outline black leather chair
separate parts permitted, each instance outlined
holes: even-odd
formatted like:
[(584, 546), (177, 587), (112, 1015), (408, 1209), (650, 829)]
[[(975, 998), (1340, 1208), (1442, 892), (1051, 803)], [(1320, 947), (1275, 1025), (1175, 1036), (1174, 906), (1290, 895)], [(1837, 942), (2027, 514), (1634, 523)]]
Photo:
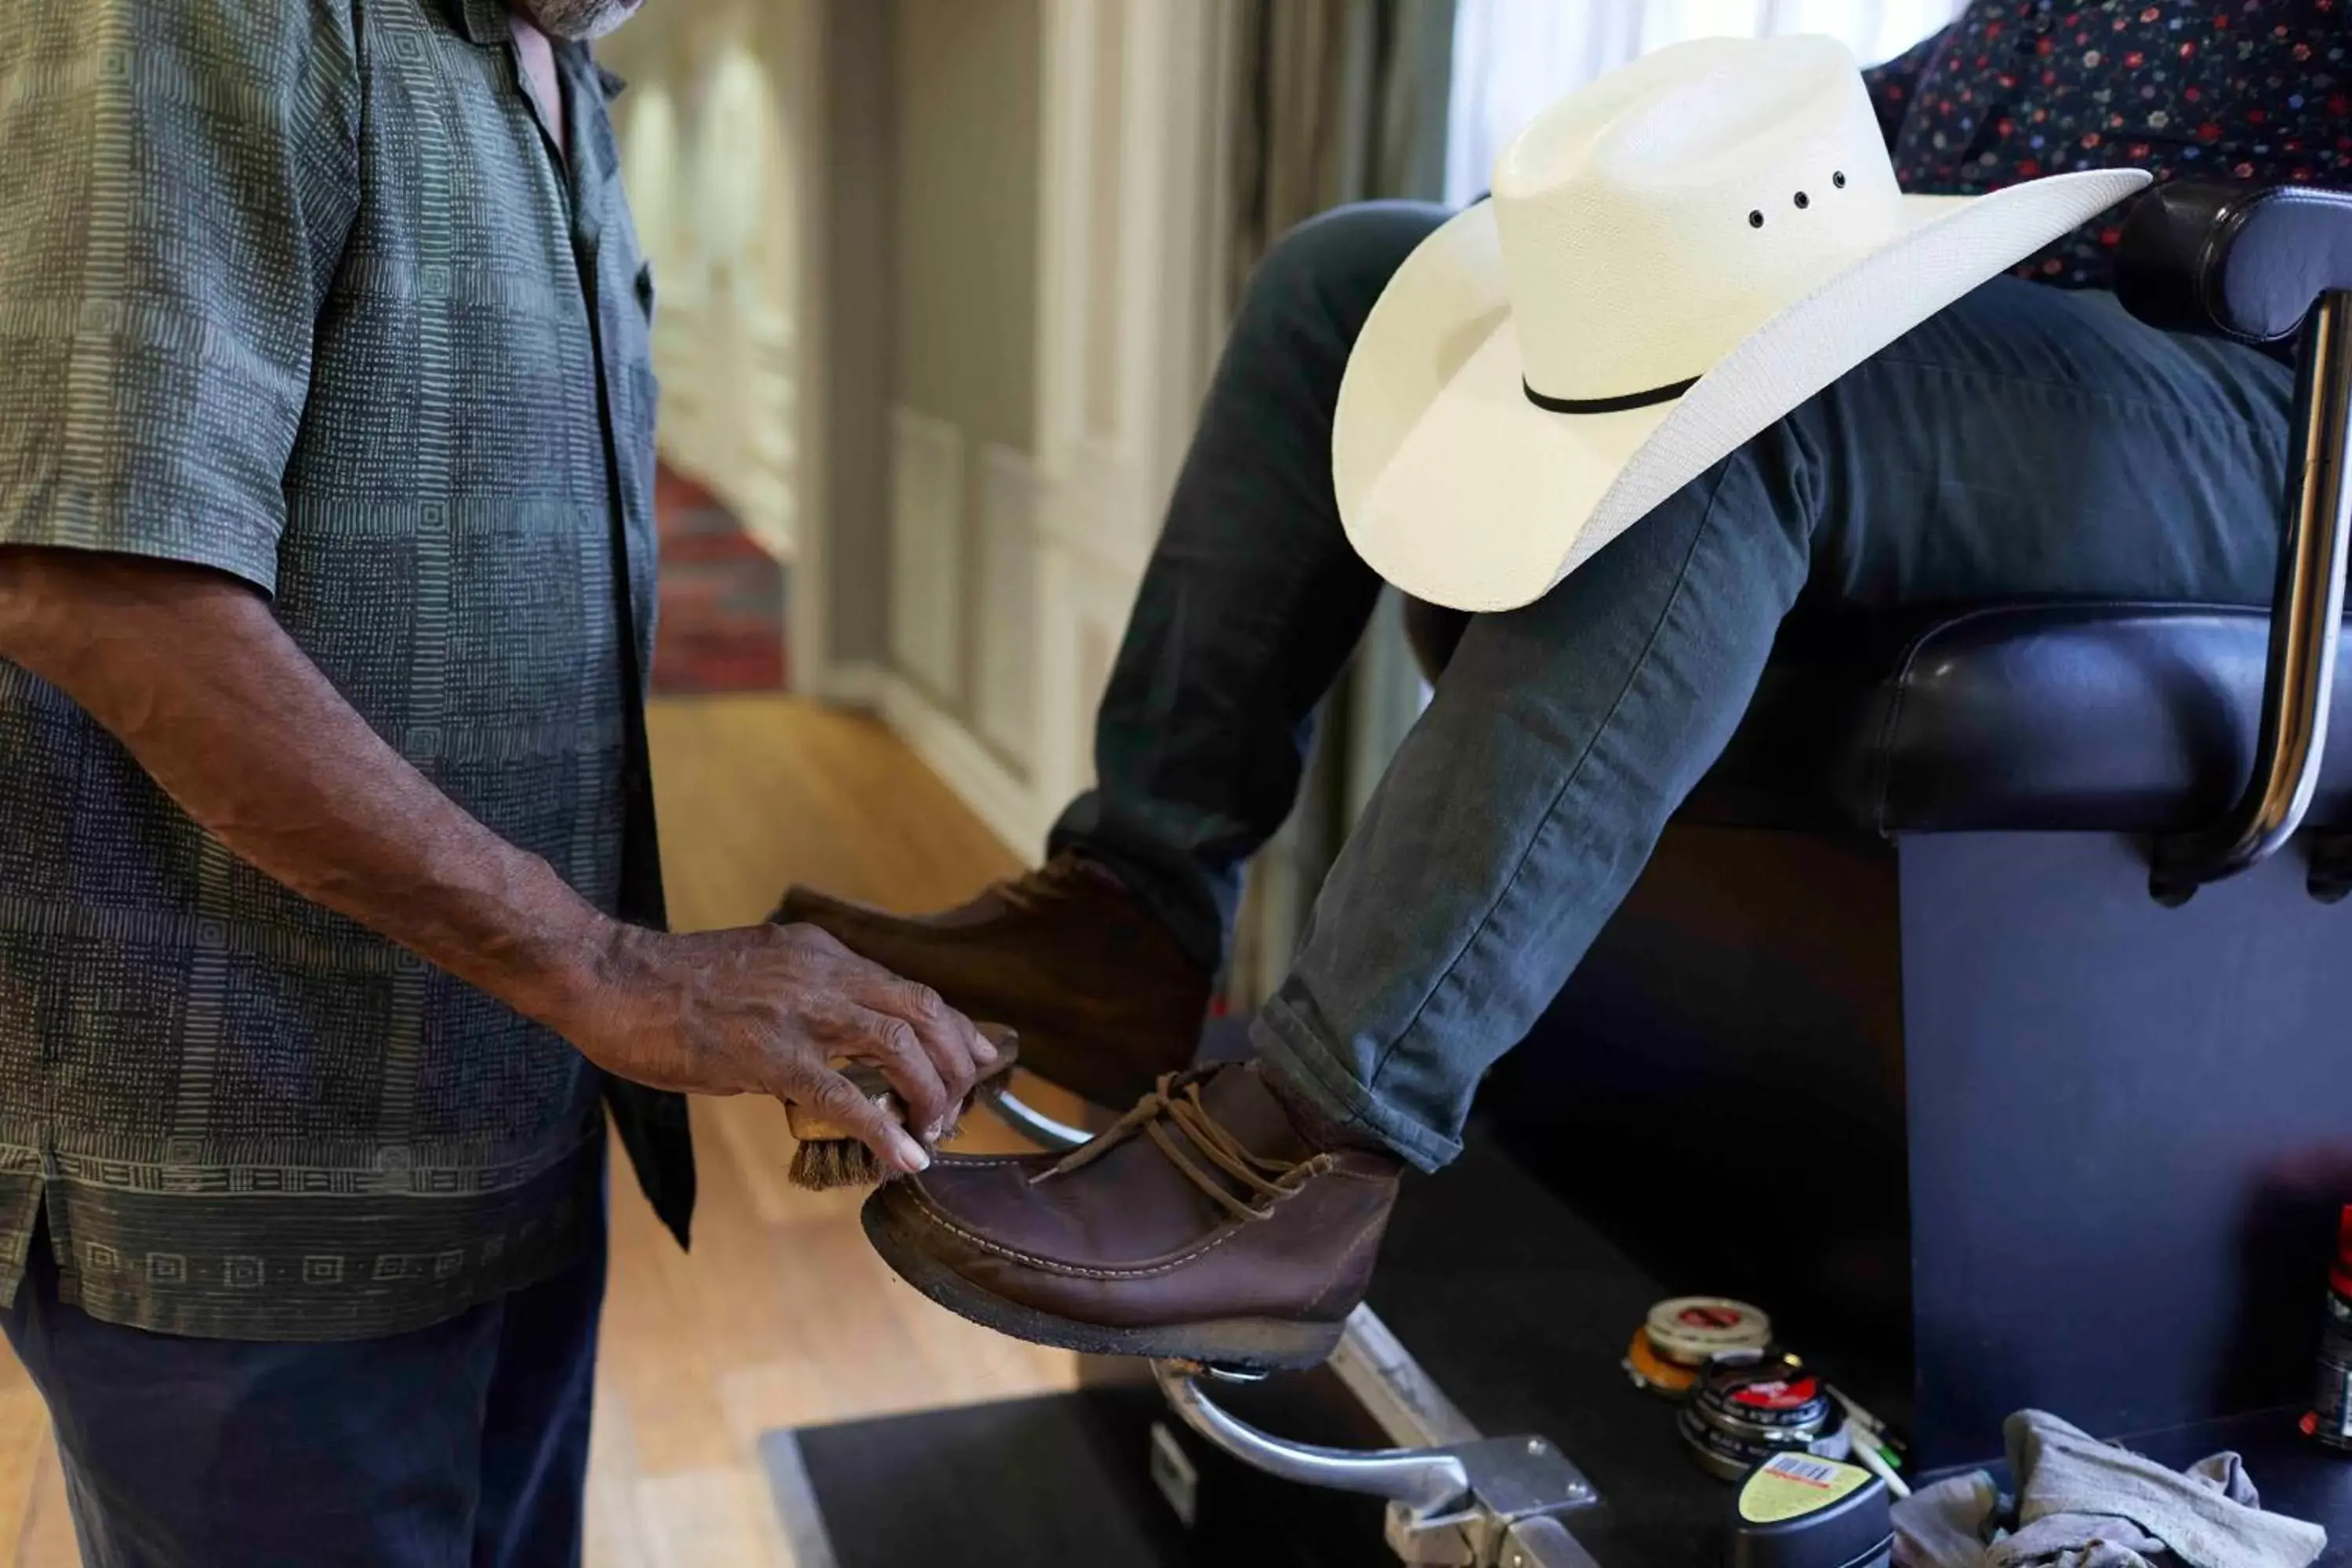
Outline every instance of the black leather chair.
[[(1911, 1366), (1918, 1457), (1928, 1467), (1987, 1458), (2008, 1411), (2040, 1404), (2102, 1433), (2143, 1433), (2294, 1405), (2306, 1395), (2336, 1208), (2352, 1190), (2352, 736), (2328, 725), (2344, 593), (2352, 357), (2352, 194), (2171, 185), (2144, 199), (2126, 224), (2123, 293), (2134, 312), (2167, 327), (2263, 342), (2301, 331), (2296, 461), (2274, 609), (2139, 604), (1980, 604), (1868, 622), (1790, 624), (1743, 728), (1669, 830), (1646, 874), (1530, 1042), (1504, 1064), (1482, 1100), (1517, 1152), (1674, 1283), (1755, 1295), (1832, 1345), (1874, 1331)], [(1426, 668), (1438, 677), (1465, 621), (1416, 605), (1407, 622)]]

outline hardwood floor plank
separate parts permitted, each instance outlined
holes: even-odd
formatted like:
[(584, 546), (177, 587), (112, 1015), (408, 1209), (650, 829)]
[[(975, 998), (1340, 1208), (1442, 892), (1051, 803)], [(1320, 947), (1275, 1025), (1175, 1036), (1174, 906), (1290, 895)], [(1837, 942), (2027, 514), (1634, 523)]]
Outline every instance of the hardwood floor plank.
[(599, 1369), (586, 1500), (586, 1535), (583, 1568), (651, 1568), (651, 1560), (635, 1502), (640, 1472), (625, 1404), (604, 1370)]
[(38, 1394), (11, 1357), (0, 1377), (0, 1542), (15, 1542), (22, 1539), (34, 1501), (35, 1489), (45, 1456), (52, 1442), (47, 1412)]
[(22, 1533), (18, 1538), (16, 1560), (18, 1568), (78, 1568), (80, 1559), (70, 1514), (63, 1471), (53, 1441), (43, 1441), (38, 1449)]
[(648, 1568), (793, 1568), (768, 1497), (764, 1479), (753, 1466), (746, 1463), (643, 1480), (637, 1485), (638, 1511), (648, 1551)]

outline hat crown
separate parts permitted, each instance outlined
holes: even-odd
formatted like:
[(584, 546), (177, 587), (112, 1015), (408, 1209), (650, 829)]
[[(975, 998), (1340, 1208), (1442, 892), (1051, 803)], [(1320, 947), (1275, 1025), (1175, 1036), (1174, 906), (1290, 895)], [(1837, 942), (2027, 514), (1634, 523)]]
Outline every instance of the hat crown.
[(1587, 86), (1532, 121), (1498, 159), (1492, 196), (1512, 313), (1529, 389), (1550, 399), (1604, 403), (1656, 392), (1702, 374), (1773, 314), (1902, 231), (1902, 198), (1853, 56), (1836, 39), (1806, 36), (1760, 40), (1709, 38), (1660, 49)]

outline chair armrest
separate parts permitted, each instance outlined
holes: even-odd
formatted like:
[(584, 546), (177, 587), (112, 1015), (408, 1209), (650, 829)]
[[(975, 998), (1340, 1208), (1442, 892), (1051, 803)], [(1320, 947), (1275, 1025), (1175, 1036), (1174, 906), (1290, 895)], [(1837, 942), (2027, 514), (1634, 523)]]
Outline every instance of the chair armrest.
[(2168, 331), (2200, 332), (2254, 343), (2280, 341), (2294, 333), (2315, 301), (2330, 291), (2352, 290), (2352, 193), (2296, 185), (2257, 187), (2180, 181), (2158, 187), (2141, 198), (2127, 217), (2118, 247), (2116, 291), (2134, 316)]
[[(2328, 731), (2352, 529), (2352, 194), (2299, 186), (2249, 188), (2185, 183), (2160, 187), (2141, 199), (2126, 220), (2119, 248), (2116, 291), (2133, 314), (2158, 327), (2263, 343), (2300, 331), (2299, 371), (2262, 718), (2253, 772), (2229, 815), (2208, 828), (2158, 838), (2152, 856), (2151, 889), (2162, 902), (2184, 902), (2198, 887), (2241, 872), (2278, 850), (2299, 828), (2317, 785)], [(2313, 885), (2315, 895), (2341, 897), (2340, 878), (2322, 869)]]

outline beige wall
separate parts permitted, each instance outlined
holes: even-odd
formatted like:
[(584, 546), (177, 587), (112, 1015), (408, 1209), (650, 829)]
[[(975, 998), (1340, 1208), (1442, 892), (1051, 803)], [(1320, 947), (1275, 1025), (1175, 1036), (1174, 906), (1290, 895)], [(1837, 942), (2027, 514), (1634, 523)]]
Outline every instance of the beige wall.
[(1034, 450), (1040, 149), (1041, 26), (1039, 0), (894, 0), (892, 24), (893, 395), (898, 404), (956, 424), (970, 444), (994, 442), (1025, 452)]
[(825, 342), (822, 422), (825, 434), (824, 515), (831, 660), (841, 666), (878, 670), (889, 658), (889, 347), (893, 335), (890, 279), (892, 132), (889, 95), (889, 7), (879, 0), (823, 0), (821, 79), (824, 96), (815, 159), (824, 219), (820, 290), (811, 308), (822, 318), (807, 323)]

